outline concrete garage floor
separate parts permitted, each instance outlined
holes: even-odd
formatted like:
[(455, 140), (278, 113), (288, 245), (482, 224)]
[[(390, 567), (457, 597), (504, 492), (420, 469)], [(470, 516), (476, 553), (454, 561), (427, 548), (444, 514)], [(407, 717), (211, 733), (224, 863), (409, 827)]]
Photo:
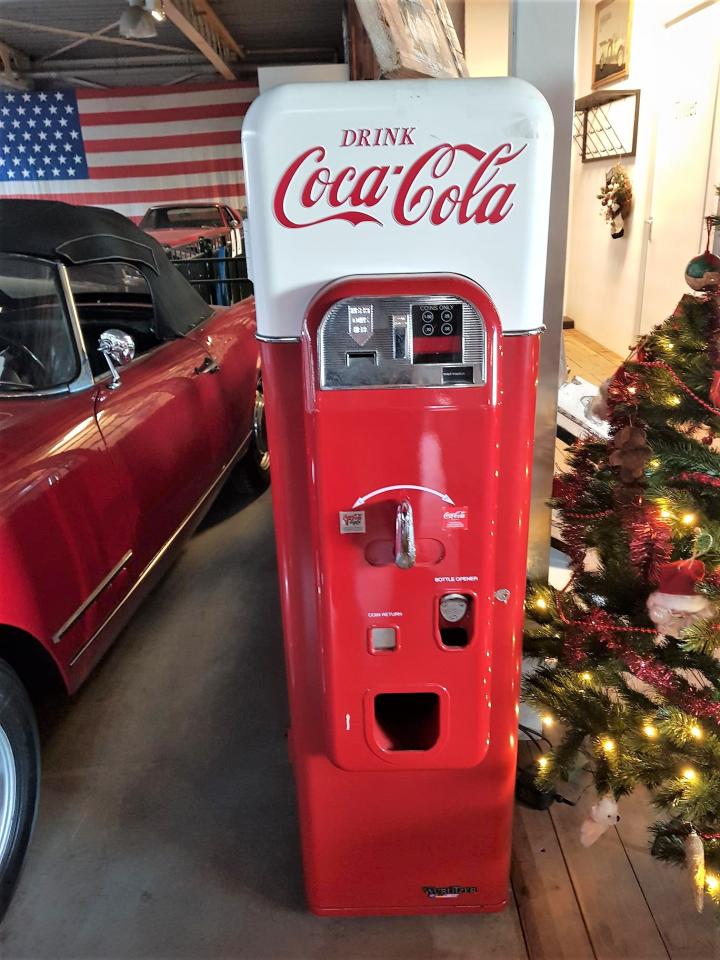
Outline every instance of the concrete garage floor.
[(527, 956), (515, 909), (485, 917), (318, 920), (304, 909), (293, 784), (284, 737), (287, 719), (270, 494), (241, 508), (225, 490), (203, 527), (73, 702), (47, 705), (41, 718), (44, 770), (40, 817), (17, 895), (0, 930), (0, 953), (3, 958), (241, 958), (249, 960), (371, 960), (508, 960)]

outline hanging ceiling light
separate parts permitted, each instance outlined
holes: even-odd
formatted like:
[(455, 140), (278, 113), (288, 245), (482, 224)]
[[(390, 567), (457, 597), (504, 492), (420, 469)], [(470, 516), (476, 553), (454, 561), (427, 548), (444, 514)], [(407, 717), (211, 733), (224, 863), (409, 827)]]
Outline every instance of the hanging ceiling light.
[(158, 36), (154, 18), (144, 5), (142, 0), (129, 0), (129, 5), (121, 15), (119, 23), (119, 32), (121, 36), (131, 39), (148, 39)]
[(144, 4), (145, 8), (157, 22), (161, 22), (165, 20), (165, 13), (163, 7), (163, 0), (145, 0)]

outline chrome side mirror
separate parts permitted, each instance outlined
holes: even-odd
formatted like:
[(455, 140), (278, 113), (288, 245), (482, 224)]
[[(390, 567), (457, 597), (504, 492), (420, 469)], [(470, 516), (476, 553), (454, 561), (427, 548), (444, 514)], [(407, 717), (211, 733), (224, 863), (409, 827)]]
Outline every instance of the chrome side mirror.
[(117, 368), (131, 362), (135, 355), (135, 342), (129, 334), (117, 329), (108, 329), (101, 334), (98, 341), (98, 350), (105, 358), (111, 374), (111, 381), (108, 389), (115, 389), (120, 385), (121, 381)]

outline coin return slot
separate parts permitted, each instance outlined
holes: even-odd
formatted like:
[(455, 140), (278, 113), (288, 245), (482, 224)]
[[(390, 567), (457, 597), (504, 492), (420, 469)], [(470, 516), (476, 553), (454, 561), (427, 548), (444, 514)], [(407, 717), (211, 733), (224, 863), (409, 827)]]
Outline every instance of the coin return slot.
[(397, 649), (397, 628), (393, 627), (375, 627), (370, 629), (370, 647), (372, 652), (376, 652), (391, 651)]
[(359, 352), (346, 352), (346, 363), (348, 367), (359, 367), (376, 366), (376, 351), (361, 351)]
[(438, 740), (440, 728), (440, 701), (437, 693), (389, 693), (377, 694), (374, 699), (374, 733), (377, 744), (384, 750), (397, 752), (404, 751), (426, 751), (432, 749)]

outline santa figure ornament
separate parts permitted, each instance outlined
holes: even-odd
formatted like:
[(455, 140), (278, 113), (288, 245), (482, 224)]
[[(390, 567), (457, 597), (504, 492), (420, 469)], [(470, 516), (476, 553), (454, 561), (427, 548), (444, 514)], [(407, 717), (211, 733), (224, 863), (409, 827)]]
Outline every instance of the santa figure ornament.
[(592, 806), (590, 814), (582, 823), (580, 833), (581, 844), (585, 847), (593, 845), (611, 826), (615, 826), (619, 821), (617, 802), (612, 796), (603, 796)]
[(660, 568), (657, 590), (650, 594), (647, 600), (648, 614), (661, 635), (680, 639), (685, 630), (697, 621), (711, 616), (715, 608), (709, 599), (695, 592), (695, 586), (705, 576), (705, 566), (700, 559), (692, 559), (663, 564)]

